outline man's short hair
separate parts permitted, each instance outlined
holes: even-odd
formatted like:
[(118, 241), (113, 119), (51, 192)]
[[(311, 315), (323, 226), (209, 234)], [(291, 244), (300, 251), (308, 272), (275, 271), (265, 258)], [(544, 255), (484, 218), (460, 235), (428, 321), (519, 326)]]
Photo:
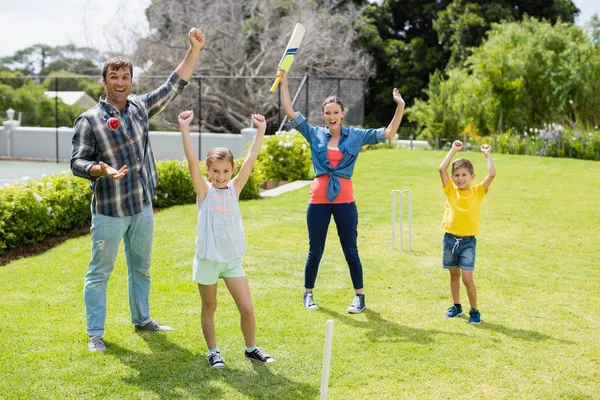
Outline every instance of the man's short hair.
[(133, 79), (133, 67), (131, 61), (124, 57), (119, 56), (110, 59), (105, 62), (102, 73), (103, 79), (106, 80), (106, 75), (109, 69), (114, 70), (125, 69), (129, 69), (131, 77)]

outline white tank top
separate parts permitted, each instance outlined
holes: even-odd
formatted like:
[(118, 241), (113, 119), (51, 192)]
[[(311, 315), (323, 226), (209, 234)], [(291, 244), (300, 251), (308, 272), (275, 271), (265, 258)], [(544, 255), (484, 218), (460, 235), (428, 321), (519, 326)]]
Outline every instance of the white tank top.
[(198, 212), (196, 246), (196, 258), (203, 258), (219, 262), (230, 262), (244, 256), (246, 251), (244, 230), (237, 195), (231, 180), (225, 189), (215, 188), (208, 182), (209, 189), (204, 201), (198, 205)]

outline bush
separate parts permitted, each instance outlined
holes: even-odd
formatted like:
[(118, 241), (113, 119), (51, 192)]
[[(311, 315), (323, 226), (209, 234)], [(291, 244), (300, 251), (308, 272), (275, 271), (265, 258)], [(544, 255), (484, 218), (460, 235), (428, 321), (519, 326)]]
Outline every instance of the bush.
[(48, 237), (64, 234), (84, 226), (90, 221), (91, 215), (90, 203), (92, 194), (87, 181), (75, 177), (69, 173), (62, 173), (35, 180), (30, 180), (0, 189), (0, 254), (4, 254), (9, 250), (40, 242)]
[[(91, 219), (91, 210), (90, 205), (92, 194), (88, 180), (73, 176), (70, 172), (65, 172), (0, 188), (0, 256), (11, 250), (38, 243), (49, 237), (65, 234), (89, 224)], [(159, 181), (153, 203), (156, 208), (166, 208), (174, 205), (191, 204), (195, 203), (195, 196), (186, 161), (168, 160), (156, 163)], [(251, 173), (247, 183), (240, 194), (241, 200), (258, 198), (260, 181), (256, 170)], [(235, 160), (235, 177), (244, 160), (240, 158)], [(207, 176), (205, 169), (201, 167), (204, 176)]]
[(311, 153), (309, 145), (303, 137), (298, 133), (285, 133), (276, 135), (265, 137), (262, 148), (257, 160), (257, 168), (260, 174), (262, 181), (289, 181), (311, 179), (314, 175), (312, 170)]
[[(153, 201), (153, 205), (158, 208), (164, 208), (176, 205), (191, 204), (195, 203), (195, 193), (192, 184), (187, 161), (167, 160), (157, 162), (157, 168), (159, 180)], [(240, 195), (240, 200), (255, 199), (259, 198), (259, 188), (260, 182), (255, 167)], [(244, 160), (243, 158), (234, 159), (235, 169), (233, 176), (237, 174)], [(207, 178), (206, 170), (202, 164), (200, 168), (202, 175)]]

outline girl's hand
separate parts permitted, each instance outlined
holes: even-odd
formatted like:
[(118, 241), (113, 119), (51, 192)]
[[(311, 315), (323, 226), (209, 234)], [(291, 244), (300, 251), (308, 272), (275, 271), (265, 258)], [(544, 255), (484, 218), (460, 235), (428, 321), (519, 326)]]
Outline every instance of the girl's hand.
[(266, 130), (266, 121), (264, 116), (260, 114), (252, 114), (251, 117), (255, 127), (259, 130), (263, 130), (262, 131)]
[(393, 96), (394, 100), (397, 104), (398, 105), (404, 106), (405, 104), (405, 102), (402, 97), (400, 93), (397, 88), (394, 88), (393, 91)]
[(194, 114), (192, 110), (188, 110), (181, 113), (180, 113), (178, 118), (180, 126), (189, 126), (191, 122), (193, 119)]

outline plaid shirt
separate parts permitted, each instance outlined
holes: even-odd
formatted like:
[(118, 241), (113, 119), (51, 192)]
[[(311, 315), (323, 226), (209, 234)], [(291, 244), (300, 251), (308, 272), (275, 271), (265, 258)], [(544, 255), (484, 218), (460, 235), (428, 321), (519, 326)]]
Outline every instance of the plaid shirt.
[[(189, 83), (173, 72), (165, 83), (152, 92), (139, 96), (130, 95), (122, 115), (114, 106), (105, 101), (104, 96), (101, 97), (98, 104), (78, 117), (74, 124), (74, 135), (72, 141), (71, 172), (77, 176), (89, 179), (93, 194), (91, 207), (92, 212), (113, 217), (122, 217), (131, 216), (141, 212), (144, 207), (150, 204), (158, 182), (158, 177), (154, 157), (149, 139), (148, 126), (148, 119), (163, 110)], [(96, 178), (89, 177), (89, 169), (101, 161), (118, 170), (124, 165), (128, 165), (128, 172), (121, 180), (115, 180), (107, 176)], [(112, 117), (119, 119), (119, 128), (113, 132), (108, 128), (107, 120)]]

